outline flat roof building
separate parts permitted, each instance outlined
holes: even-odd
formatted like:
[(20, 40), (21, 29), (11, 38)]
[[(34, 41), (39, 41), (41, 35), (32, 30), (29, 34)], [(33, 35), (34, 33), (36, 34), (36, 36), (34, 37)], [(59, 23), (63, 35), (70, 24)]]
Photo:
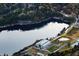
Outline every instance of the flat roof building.
[(40, 49), (46, 49), (50, 47), (52, 43), (51, 42), (51, 41), (45, 39), (43, 40), (39, 41), (41, 42), (36, 43), (36, 45), (35, 46)]

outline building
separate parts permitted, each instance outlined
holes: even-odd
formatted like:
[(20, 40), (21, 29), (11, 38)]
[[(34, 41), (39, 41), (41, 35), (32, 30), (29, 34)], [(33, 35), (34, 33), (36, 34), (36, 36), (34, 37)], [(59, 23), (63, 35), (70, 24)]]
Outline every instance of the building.
[(61, 41), (67, 41), (71, 39), (68, 38), (61, 38), (57, 40)]
[(76, 20), (77, 22), (74, 27), (79, 28), (79, 16), (78, 14), (78, 19)]
[(41, 42), (36, 43), (35, 47), (41, 49), (46, 49), (50, 47), (52, 43), (50, 43), (52, 42), (46, 39), (44, 39), (40, 41)]
[(74, 27), (79, 28), (79, 19)]

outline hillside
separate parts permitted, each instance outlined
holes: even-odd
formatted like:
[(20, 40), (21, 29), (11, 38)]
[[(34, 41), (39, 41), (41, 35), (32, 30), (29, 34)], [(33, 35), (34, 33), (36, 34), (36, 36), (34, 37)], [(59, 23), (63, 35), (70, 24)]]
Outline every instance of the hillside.
[[(53, 16), (58, 17), (63, 17), (63, 15), (58, 12), (63, 12), (63, 13), (71, 15), (75, 15), (79, 14), (79, 10), (78, 12), (79, 7), (78, 6), (79, 4), (46, 4), (48, 3), (43, 4), (37, 3), (39, 4), (35, 4), (31, 3), (33, 4), (29, 3), (25, 4), (24, 2), (24, 4), (20, 3), (22, 4), (18, 3), (3, 3), (5, 4), (0, 4), (0, 27), (2, 25), (3, 26), (4, 25), (17, 23), (23, 21), (37, 22), (36, 21), (38, 22), (45, 19), (51, 17), (55, 17)], [(71, 18), (65, 17), (63, 18), (66, 19), (66, 20), (71, 22), (72, 19), (74, 19), (74, 17), (69, 17)]]

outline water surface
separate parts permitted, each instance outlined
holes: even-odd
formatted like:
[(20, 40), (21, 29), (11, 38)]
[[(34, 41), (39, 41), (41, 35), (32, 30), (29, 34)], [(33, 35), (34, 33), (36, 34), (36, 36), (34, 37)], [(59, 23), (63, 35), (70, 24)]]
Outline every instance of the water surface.
[(34, 43), (36, 40), (43, 39), (47, 38), (56, 37), (59, 32), (60, 34), (60, 30), (61, 32), (64, 27), (66, 28), (70, 25), (63, 23), (51, 22), (46, 25), (38, 29), (31, 30), (27, 31), (16, 30), (12, 31), (7, 31), (7, 30), (0, 32), (0, 54), (3, 55), (5, 53), (11, 55), (13, 55), (11, 54), (29, 45)]

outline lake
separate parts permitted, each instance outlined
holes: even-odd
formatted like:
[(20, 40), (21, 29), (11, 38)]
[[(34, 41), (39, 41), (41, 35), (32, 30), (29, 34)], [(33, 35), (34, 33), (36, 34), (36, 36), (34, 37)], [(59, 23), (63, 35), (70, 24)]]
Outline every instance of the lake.
[(37, 29), (38, 28), (35, 29), (23, 31), (21, 30), (14, 30), (12, 31), (4, 30), (0, 32), (0, 55), (3, 55), (4, 53), (7, 54), (12, 55), (12, 53), (13, 53), (20, 50), (21, 49), (34, 43), (36, 40), (48, 38), (56, 37), (58, 34), (59, 33), (64, 29), (62, 28), (66, 28), (70, 25), (63, 23), (53, 22), (49, 22), (49, 23), (42, 27)]

